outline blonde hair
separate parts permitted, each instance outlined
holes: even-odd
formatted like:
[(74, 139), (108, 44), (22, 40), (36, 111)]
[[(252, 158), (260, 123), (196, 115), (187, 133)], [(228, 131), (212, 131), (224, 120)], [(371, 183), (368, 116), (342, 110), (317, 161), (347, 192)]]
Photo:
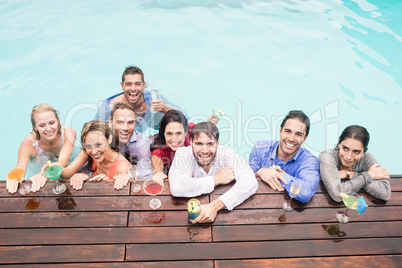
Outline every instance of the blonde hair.
[(46, 103), (41, 103), (43, 104), (39, 104), (33, 107), (30, 115), (31, 119), (32, 126), (33, 128), (33, 132), (35, 133), (35, 137), (38, 141), (40, 139), (40, 135), (39, 131), (35, 130), (34, 126), (35, 128), (36, 123), (34, 119), (34, 115), (38, 113), (47, 112), (54, 112), (56, 118), (58, 122), (58, 134), (61, 134), (61, 127), (60, 120), (58, 115), (58, 111), (48, 104)]

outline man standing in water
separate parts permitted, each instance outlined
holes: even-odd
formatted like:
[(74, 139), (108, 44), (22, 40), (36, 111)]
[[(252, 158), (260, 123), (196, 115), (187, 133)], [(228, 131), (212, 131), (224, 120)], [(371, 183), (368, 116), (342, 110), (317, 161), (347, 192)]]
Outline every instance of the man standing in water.
[(249, 165), (230, 147), (218, 147), (219, 143), (219, 132), (216, 126), (209, 122), (204, 122), (195, 125), (191, 131), (191, 146), (179, 148), (176, 152), (169, 174), (170, 191), (173, 196), (180, 197), (193, 197), (212, 192), (216, 186), (228, 184), (234, 180), (236, 181), (232, 188), (218, 198), (205, 205), (202, 205), (200, 215), (191, 223), (200, 223), (213, 222), (215, 219), (219, 210), (226, 208), (230, 210), (242, 203), (248, 198), (255, 193), (258, 187), (257, 181)]
[(293, 181), (298, 180), (302, 182), (301, 190), (295, 199), (305, 203), (309, 202), (316, 192), (320, 180), (318, 159), (307, 150), (300, 147), (309, 135), (310, 123), (309, 118), (302, 111), (294, 110), (289, 112), (282, 122), (280, 128), (280, 141), (270, 140), (258, 141), (254, 146), (250, 155), (249, 163), (254, 172), (256, 177), (264, 181), (274, 190), (281, 191), (287, 190), (288, 194)]
[[(114, 95), (104, 100), (100, 106), (95, 116), (95, 119), (100, 119), (107, 122), (114, 104), (121, 102), (128, 104), (132, 107), (136, 115), (137, 121), (135, 128), (137, 131), (151, 135), (156, 134), (159, 128), (159, 123), (164, 114), (169, 110), (174, 109), (179, 110), (184, 114), (185, 114), (180, 108), (170, 103), (165, 97), (158, 93), (157, 99), (153, 99), (151, 94), (152, 93), (145, 89), (146, 83), (144, 79), (144, 75), (141, 69), (135, 66), (128, 66), (123, 73), (122, 78), (121, 87), (123, 92)], [(150, 109), (152, 105), (152, 112)]]

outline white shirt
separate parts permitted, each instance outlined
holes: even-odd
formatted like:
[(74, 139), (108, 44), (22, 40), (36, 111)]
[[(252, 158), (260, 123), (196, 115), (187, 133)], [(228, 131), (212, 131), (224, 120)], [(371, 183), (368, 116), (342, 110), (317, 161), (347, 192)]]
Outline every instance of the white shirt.
[(169, 172), (169, 177), (170, 191), (173, 196), (180, 197), (193, 197), (214, 191), (214, 180), (212, 176), (217, 174), (220, 168), (231, 167), (234, 171), (236, 182), (233, 187), (221, 196), (219, 198), (225, 205), (228, 210), (232, 210), (236, 206), (242, 203), (249, 197), (257, 191), (258, 184), (254, 173), (246, 161), (239, 156), (231, 147), (218, 147), (216, 157), (208, 173), (205, 172), (203, 168), (199, 166), (193, 154), (192, 146), (182, 147), (177, 150)]

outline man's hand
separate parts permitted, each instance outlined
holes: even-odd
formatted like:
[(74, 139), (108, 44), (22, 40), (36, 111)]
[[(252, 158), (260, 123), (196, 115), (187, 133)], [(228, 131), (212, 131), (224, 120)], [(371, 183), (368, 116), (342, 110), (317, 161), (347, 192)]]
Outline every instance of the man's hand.
[(225, 167), (227, 168), (223, 168), (219, 169), (218, 174), (214, 175), (213, 178), (216, 186), (221, 184), (224, 185), (229, 183), (235, 179), (235, 177), (233, 169), (229, 167)]
[(211, 114), (211, 115), (207, 117), (207, 121), (211, 122), (212, 124), (217, 125), (220, 119), (215, 117)]
[(151, 100), (151, 110), (158, 112), (166, 113), (169, 109), (170, 111), (170, 107), (167, 106), (162, 99)]
[(217, 216), (217, 212), (222, 209), (225, 208), (225, 204), (219, 199), (217, 199), (206, 205), (201, 205), (201, 210), (200, 214), (192, 223), (192, 224), (199, 223), (206, 223), (213, 222)]
[(256, 176), (258, 177), (265, 182), (273, 189), (279, 191), (284, 191), (284, 189), (280, 182), (281, 180), (284, 184), (288, 184), (287, 183), (286, 179), (282, 175), (286, 173), (278, 166), (272, 166), (268, 168), (263, 168), (259, 170), (256, 172)]
[(6, 187), (8, 191), (10, 194), (14, 194), (18, 189), (18, 186), (21, 181), (21, 184), (24, 180), (24, 177), (21, 177), (23, 178), (19, 181), (15, 180), (11, 180), (7, 178), (6, 181)]
[(389, 173), (386, 168), (380, 166), (380, 164), (376, 164), (374, 165), (373, 165), (369, 168), (368, 172), (371, 176), (373, 180), (378, 179), (386, 179), (390, 180), (390, 176)]
[(40, 188), (44, 187), (47, 181), (47, 178), (41, 173), (39, 173), (30, 178), (31, 183), (32, 181), (31, 192), (35, 192), (34, 193), (40, 190)]
[(75, 173), (70, 179), (70, 185), (71, 185), (73, 189), (78, 190), (82, 189), (84, 181), (85, 181), (89, 178), (87, 174), (83, 173)]
[(115, 176), (114, 177), (115, 181), (114, 182), (114, 188), (118, 190), (120, 190), (127, 185), (130, 179), (130, 178), (128, 174), (119, 174)]

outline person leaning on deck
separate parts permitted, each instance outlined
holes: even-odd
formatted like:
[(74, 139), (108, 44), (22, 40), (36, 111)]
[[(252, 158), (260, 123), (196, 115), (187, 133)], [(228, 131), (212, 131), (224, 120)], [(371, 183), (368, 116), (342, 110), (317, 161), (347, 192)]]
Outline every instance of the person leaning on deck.
[[(155, 135), (153, 142), (151, 145), (152, 157), (152, 167), (154, 174), (158, 174), (159, 177), (166, 179), (169, 170), (174, 158), (177, 149), (184, 146), (189, 146), (191, 142), (191, 130), (195, 124), (187, 121), (187, 119), (179, 110), (170, 110), (165, 114), (160, 123), (159, 133)], [(210, 115), (207, 120), (216, 125), (220, 119)]]
[(215, 125), (210, 122), (197, 123), (192, 129), (191, 134), (191, 146), (178, 148), (169, 172), (169, 181), (171, 194), (176, 197), (193, 197), (212, 192), (216, 186), (228, 184), (234, 180), (236, 181), (232, 188), (218, 198), (207, 204), (201, 206), (201, 213), (192, 223), (200, 223), (213, 222), (215, 219), (219, 210), (226, 208), (230, 210), (243, 202), (257, 191), (258, 184), (254, 175), (248, 164), (230, 147), (219, 147), (219, 131)]
[(308, 117), (301, 110), (291, 110), (283, 120), (280, 126), (280, 141), (270, 140), (258, 141), (253, 148), (249, 158), (249, 163), (254, 172), (256, 177), (264, 181), (273, 189), (277, 191), (282, 191), (286, 190), (289, 193), (292, 182), (298, 180), (302, 180), (302, 187), (295, 199), (305, 203), (309, 202), (316, 192), (320, 179), (318, 168), (319, 164), (318, 159), (306, 149), (300, 147), (308, 136), (310, 127), (310, 122)]
[[(152, 100), (151, 93), (147, 90), (145, 90), (146, 83), (144, 80), (144, 75), (141, 69), (135, 66), (127, 66), (122, 76), (121, 88), (123, 92), (114, 95), (104, 100), (100, 106), (96, 114), (94, 119), (100, 119), (107, 122), (114, 104), (121, 102), (126, 103), (133, 107), (136, 117), (139, 118), (135, 127), (138, 132), (145, 133), (149, 136), (157, 133), (159, 126), (159, 122), (166, 112), (172, 109), (180, 110), (181, 112), (185, 114), (180, 108), (170, 103), (164, 96), (159, 93), (157, 100)], [(156, 113), (150, 112), (151, 102)]]
[[(58, 111), (48, 104), (43, 103), (37, 105), (32, 108), (31, 115), (32, 131), (23, 141), (20, 146), (18, 153), (18, 160), (16, 166), (25, 170), (25, 176), (29, 176), (32, 183), (31, 192), (39, 191), (45, 184), (47, 179), (40, 170), (48, 161), (55, 162), (64, 167), (72, 161), (74, 154), (74, 144), (76, 137), (76, 133), (74, 129), (62, 126), (58, 115)], [(7, 178), (6, 186), (8, 191), (12, 194), (16, 192), (18, 188), (19, 182), (15, 180), (11, 180)]]
[(377, 160), (371, 153), (367, 152), (370, 136), (366, 128), (356, 125), (351, 125), (344, 129), (334, 150), (330, 149), (322, 152), (319, 156), (321, 178), (328, 192), (332, 199), (338, 202), (343, 201), (339, 193), (352, 194), (356, 193), (361, 189), (363, 189), (372, 196), (386, 201), (390, 199), (391, 195), (390, 176), (386, 168), (380, 166)]
[[(100, 180), (114, 181), (114, 188), (119, 190), (126, 186), (130, 178), (128, 175), (128, 167), (130, 164), (128, 160), (121, 154), (112, 149), (110, 145), (113, 139), (109, 125), (105, 122), (101, 120), (92, 120), (92, 121), (85, 123), (81, 133), (81, 141), (82, 151), (85, 157), (78, 157), (62, 171), (61, 177), (66, 179), (70, 178), (70, 184), (74, 190), (78, 190), (82, 188), (84, 181), (102, 181)], [(87, 161), (88, 171), (80, 170)]]

